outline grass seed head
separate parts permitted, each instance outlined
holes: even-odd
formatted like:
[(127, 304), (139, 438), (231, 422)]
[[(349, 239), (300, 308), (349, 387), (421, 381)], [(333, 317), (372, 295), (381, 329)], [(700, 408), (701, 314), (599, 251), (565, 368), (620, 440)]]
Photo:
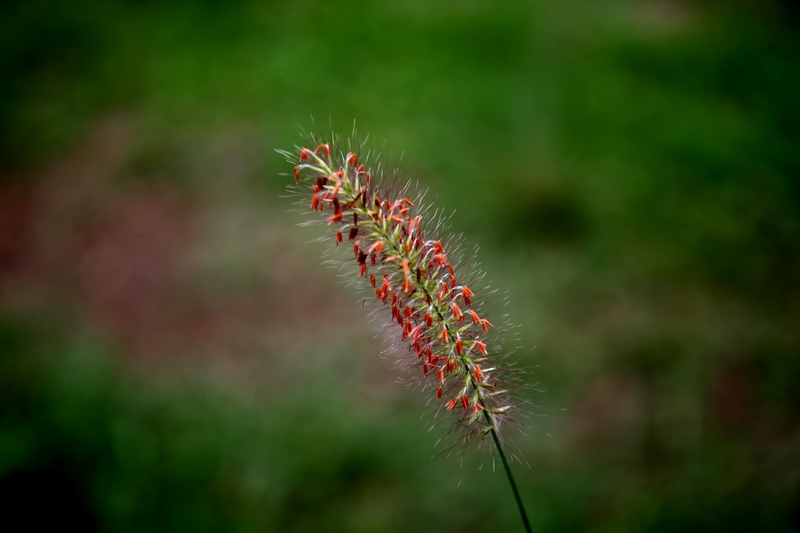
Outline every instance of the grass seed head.
[[(307, 144), (315, 150), (300, 145), (293, 151), (280, 151), (293, 167), (293, 178), (288, 188), (301, 197), (302, 205), (310, 205), (312, 218), (333, 227), (336, 244), (343, 242), (344, 231), (353, 243), (353, 255), (340, 254), (342, 265), (371, 286), (370, 302), (385, 313), (384, 325), (395, 330), (410, 356), (401, 358), (401, 364), (411, 372), (413, 382), (432, 389), (438, 415), (451, 417), (450, 429), (468, 444), (473, 436), (484, 437), (493, 430), (498, 434), (505, 421), (517, 422), (512, 417), (519, 409), (512, 393), (518, 383), (514, 371), (498, 363), (508, 354), (503, 348), (503, 336), (509, 333), (509, 327), (495, 328), (485, 316), (480, 297), (466, 285), (480, 283), (483, 274), (472, 267), (475, 255), (464, 252), (455, 239), (447, 239), (445, 226), (440, 217), (421, 201), (423, 195), (414, 195), (409, 184), (399, 185), (397, 179), (386, 180), (374, 154), (363, 147), (342, 149), (335, 140), (321, 140), (312, 136)], [(486, 365), (476, 363), (479, 354)]]

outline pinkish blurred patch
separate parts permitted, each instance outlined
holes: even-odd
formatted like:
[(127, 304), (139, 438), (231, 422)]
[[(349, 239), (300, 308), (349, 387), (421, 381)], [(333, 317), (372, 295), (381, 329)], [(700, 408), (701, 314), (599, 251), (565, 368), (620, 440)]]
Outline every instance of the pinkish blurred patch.
[[(119, 178), (139, 143), (136, 122), (127, 117), (115, 117), (102, 122), (71, 154), (36, 175), (0, 187), (0, 309), (6, 312), (60, 316), (66, 325), (108, 337), (127, 353), (152, 361), (212, 359), (255, 360), (282, 357), (313, 346), (308, 331), (312, 324), (317, 339), (333, 333), (366, 332), (361, 320), (343, 320), (343, 310), (360, 310), (308, 266), (293, 238), (276, 232), (286, 224), (269, 224), (278, 214), (244, 200), (252, 193), (244, 185), (222, 204), (210, 193), (177, 187), (178, 180), (155, 178), (130, 180)], [(219, 232), (219, 216), (236, 222), (230, 230)], [(223, 255), (231, 266), (207, 267)]]

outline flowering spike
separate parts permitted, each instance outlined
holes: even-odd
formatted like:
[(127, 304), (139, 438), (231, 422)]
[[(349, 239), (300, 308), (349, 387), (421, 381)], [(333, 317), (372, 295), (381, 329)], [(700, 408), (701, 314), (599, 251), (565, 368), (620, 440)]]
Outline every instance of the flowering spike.
[[(308, 146), (317, 146), (314, 151), (304, 147), (288, 156), (294, 171), (295, 183), (291, 189), (305, 189), (311, 196), (311, 212), (321, 212), (330, 208), (331, 212), (319, 217), (330, 226), (336, 223), (346, 224), (329, 229), (337, 244), (343, 242), (346, 227), (348, 240), (353, 242), (353, 258), (345, 259), (354, 277), (356, 263), (360, 275), (376, 294), (372, 304), (384, 311), (388, 324), (412, 354), (404, 363), (414, 368), (417, 381), (436, 387), (436, 399), (449, 395), (443, 407), (451, 411), (460, 404), (467, 412), (454, 414), (454, 427), (463, 430), (466, 443), (473, 436), (491, 433), (496, 437), (490, 441), (500, 446), (499, 425), (517, 410), (510, 393), (498, 384), (515, 380), (502, 368), (495, 370), (497, 355), (490, 355), (483, 334), (488, 335), (493, 324), (480, 316), (473, 307), (474, 292), (465, 285), (458, 285), (456, 280), (479, 279), (474, 273), (457, 268), (447, 259), (465, 256), (438, 235), (431, 235), (439, 225), (426, 219), (427, 206), (419, 207), (419, 201), (405, 187), (383, 186), (380, 173), (358, 161), (355, 153), (316, 139)], [(454, 390), (445, 391), (446, 380)]]

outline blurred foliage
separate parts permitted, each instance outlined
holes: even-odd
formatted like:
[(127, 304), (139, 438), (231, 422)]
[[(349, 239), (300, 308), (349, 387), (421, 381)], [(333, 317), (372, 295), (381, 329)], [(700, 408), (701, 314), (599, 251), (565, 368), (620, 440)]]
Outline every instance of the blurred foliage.
[[(517, 468), (532, 520), (538, 531), (792, 531), (800, 527), (800, 241), (800, 87), (798, 10), (791, 1), (393, 1), (382, 2), (62, 1), (4, 1), (0, 9), (0, 167), (4, 181), (24, 190), (48, 184), (48, 169), (74, 154), (100, 121), (112, 116), (134, 117), (136, 137), (102, 186), (76, 207), (76, 232), (86, 225), (86, 207), (167, 187), (199, 213), (188, 225), (193, 234), (220, 231), (204, 268), (180, 287), (192, 302), (262, 291), (277, 316), (289, 298), (314, 302), (319, 290), (269, 279), (266, 288), (251, 280), (260, 267), (251, 256), (259, 240), (241, 230), (266, 225), (299, 240), (279, 198), (287, 168), (272, 149), (296, 144), (298, 127), (349, 134), (353, 121), (382, 147), (390, 169), (402, 158), (403, 173), (426, 184), (457, 229), (482, 246), (480, 258), (500, 289), (512, 292), (508, 310), (523, 327), (520, 344), (538, 348), (522, 357), (549, 392), (532, 401), (569, 410), (532, 422), (532, 436), (516, 439), (532, 468)], [(263, 340), (263, 365), (251, 373), (260, 385), (250, 397), (199, 360), (162, 373), (123, 356), (131, 350), (79, 312), (63, 282), (42, 305), (20, 305), (19, 278), (10, 277), (18, 248), (7, 243), (0, 239), (0, 306), (0, 484), (3, 500), (18, 506), (38, 497), (68, 521), (106, 530), (443, 531), (515, 530), (519, 525), (504, 479), (451, 460), (431, 459), (433, 439), (418, 420), (421, 401), (415, 394), (389, 399), (342, 385), (374, 350), (353, 330), (327, 332), (314, 349), (291, 347), (292, 359), (314, 361), (298, 371)], [(43, 250), (53, 234), (31, 229), (32, 250)], [(314, 328), (301, 323), (283, 327), (298, 337), (314, 337)], [(291, 251), (285, 246), (268, 251), (268, 262), (280, 264)], [(336, 276), (323, 271), (313, 275), (329, 286)]]

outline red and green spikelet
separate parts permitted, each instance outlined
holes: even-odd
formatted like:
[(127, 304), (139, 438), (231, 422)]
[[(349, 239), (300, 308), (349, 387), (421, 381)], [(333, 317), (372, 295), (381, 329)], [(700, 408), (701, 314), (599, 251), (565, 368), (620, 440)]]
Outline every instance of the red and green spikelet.
[(337, 244), (352, 243), (352, 255), (347, 254), (355, 272), (369, 285), (377, 305), (390, 311), (388, 318), (412, 354), (406, 361), (426, 387), (430, 386), (442, 412), (451, 412), (455, 428), (462, 428), (465, 441), (475, 435), (497, 434), (499, 427), (517, 409), (506, 386), (515, 380), (493, 366), (493, 360), (502, 355), (489, 338), (493, 332), (493, 324), (481, 311), (476, 295), (461, 278), (462, 269), (455, 267), (442, 241), (426, 232), (430, 225), (415, 200), (406, 196), (408, 187), (397, 189), (389, 184), (384, 190), (373, 173), (356, 153), (338, 151), (328, 143), (313, 141), (312, 147), (298, 147), (297, 152), (281, 152), (294, 166), (294, 183), (290, 188), (304, 194), (312, 212), (321, 213)]

